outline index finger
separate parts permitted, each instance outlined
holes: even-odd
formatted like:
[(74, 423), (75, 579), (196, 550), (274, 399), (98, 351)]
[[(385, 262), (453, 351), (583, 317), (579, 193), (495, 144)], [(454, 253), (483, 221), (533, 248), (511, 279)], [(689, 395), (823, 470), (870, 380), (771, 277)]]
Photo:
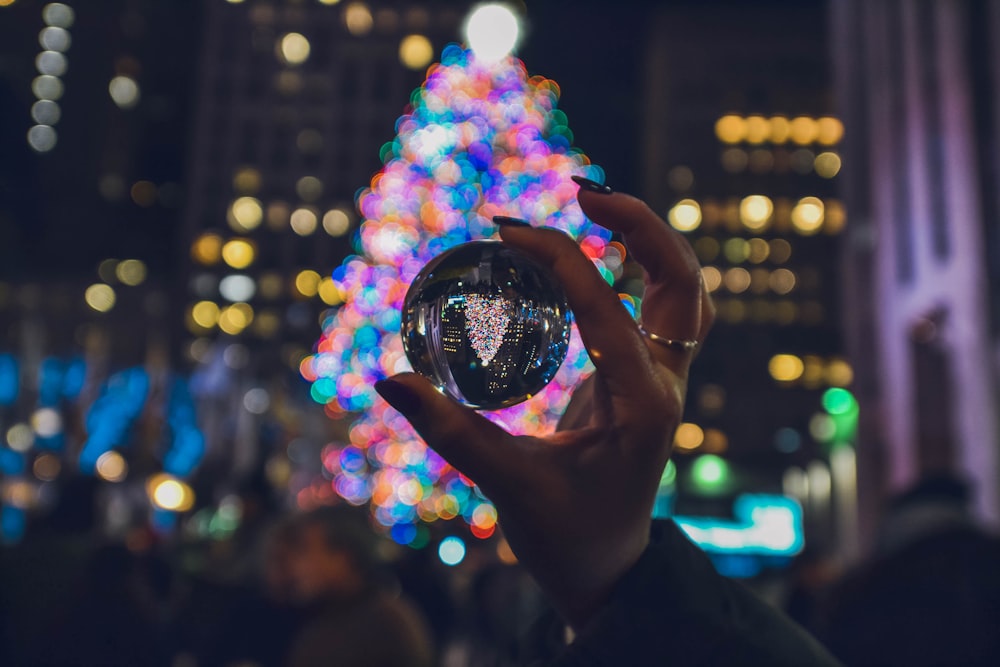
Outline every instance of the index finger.
[(572, 239), (564, 233), (551, 229), (535, 229), (525, 226), (514, 226), (507, 219), (502, 223), (501, 236), (505, 242), (527, 253), (552, 271), (563, 287), (577, 323), (585, 346), (609, 391), (617, 413), (648, 412), (652, 407), (662, 404), (662, 388), (648, 350), (636, 324), (622, 305), (618, 296)]
[(647, 286), (644, 302), (651, 307), (643, 307), (643, 325), (658, 335), (673, 339), (702, 341), (707, 330), (703, 323), (703, 296), (701, 267), (688, 241), (648, 207), (643, 201), (622, 193), (600, 192), (581, 188), (578, 199), (582, 209), (593, 221), (608, 229), (622, 233), (629, 251), (645, 270)]

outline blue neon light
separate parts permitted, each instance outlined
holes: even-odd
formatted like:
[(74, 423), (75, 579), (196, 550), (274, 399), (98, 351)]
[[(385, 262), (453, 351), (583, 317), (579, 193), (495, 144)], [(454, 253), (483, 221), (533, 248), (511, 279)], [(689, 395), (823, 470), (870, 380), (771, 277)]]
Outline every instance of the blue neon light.
[(0, 406), (9, 405), (13, 404), (17, 398), (19, 390), (19, 374), (18, 365), (16, 360), (11, 354), (0, 354)]
[(748, 494), (737, 497), (734, 503), (734, 520), (727, 519), (677, 516), (673, 519), (689, 538), (710, 554), (737, 554), (767, 556), (792, 556), (800, 552), (804, 545), (802, 514), (801, 506), (794, 499), (778, 495)]

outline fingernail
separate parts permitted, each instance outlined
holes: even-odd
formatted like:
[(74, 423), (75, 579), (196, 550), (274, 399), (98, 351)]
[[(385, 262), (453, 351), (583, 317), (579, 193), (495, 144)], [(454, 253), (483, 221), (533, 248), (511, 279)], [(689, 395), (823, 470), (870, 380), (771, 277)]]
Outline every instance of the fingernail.
[(382, 380), (375, 383), (374, 387), (379, 394), (394, 408), (403, 415), (408, 417), (418, 412), (421, 407), (421, 402), (419, 397), (408, 387), (398, 382), (391, 380)]
[(570, 178), (581, 187), (581, 189), (600, 194), (612, 194), (613, 190), (609, 186), (601, 184), (580, 176), (574, 175)]
[(494, 216), (492, 219), (495, 224), (505, 227), (528, 227), (532, 226), (528, 222), (521, 219), (505, 216)]

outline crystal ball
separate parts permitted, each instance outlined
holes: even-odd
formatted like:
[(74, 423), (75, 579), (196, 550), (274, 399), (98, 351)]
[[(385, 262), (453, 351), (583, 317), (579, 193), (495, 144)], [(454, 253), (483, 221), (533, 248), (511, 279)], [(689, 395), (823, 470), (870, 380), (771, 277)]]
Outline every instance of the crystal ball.
[(498, 241), (476, 241), (454, 247), (429, 262), (416, 277), (407, 292), (403, 306), (401, 331), (405, 353), (413, 368), (454, 399), (476, 409), (500, 409), (529, 399), (552, 380), (567, 355), (571, 317), (563, 289), (551, 271), (526, 255)]

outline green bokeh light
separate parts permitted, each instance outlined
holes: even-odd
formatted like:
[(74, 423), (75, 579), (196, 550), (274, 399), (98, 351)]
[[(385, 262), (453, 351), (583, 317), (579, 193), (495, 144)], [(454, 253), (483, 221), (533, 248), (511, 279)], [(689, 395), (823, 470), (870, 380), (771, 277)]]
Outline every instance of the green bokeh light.
[(694, 462), (691, 470), (692, 482), (699, 490), (706, 491), (717, 490), (728, 482), (730, 472), (728, 463), (720, 457), (712, 454), (707, 454), (698, 457)]
[(857, 410), (858, 406), (857, 402), (852, 394), (846, 389), (834, 387), (827, 390), (822, 397), (822, 404), (825, 410), (832, 415), (837, 415), (846, 414)]

